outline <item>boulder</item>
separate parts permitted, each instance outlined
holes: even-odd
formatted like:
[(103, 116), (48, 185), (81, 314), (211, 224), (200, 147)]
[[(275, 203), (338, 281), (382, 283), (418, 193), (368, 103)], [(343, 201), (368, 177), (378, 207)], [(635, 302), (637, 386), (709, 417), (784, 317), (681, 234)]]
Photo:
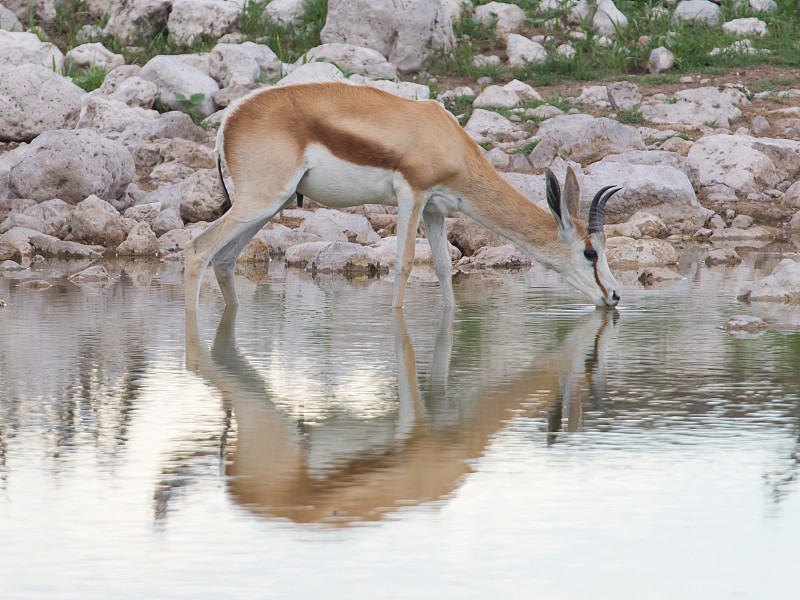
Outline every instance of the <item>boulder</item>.
[(732, 248), (718, 248), (710, 250), (704, 261), (707, 266), (725, 265), (736, 265), (741, 263), (742, 259), (738, 253)]
[(51, 234), (56, 233), (43, 220), (37, 217), (18, 213), (13, 213), (0, 223), (0, 235), (15, 227), (20, 227), (37, 231), (42, 233)]
[(297, 231), (313, 233), (324, 239), (335, 241), (348, 241), (366, 245), (370, 245), (380, 241), (380, 237), (373, 229), (371, 225), (364, 215), (345, 213), (341, 211), (328, 209), (318, 209), (303, 221)]
[(297, 245), (320, 242), (330, 243), (330, 240), (325, 240), (315, 233), (300, 231), (294, 231), (284, 225), (275, 223), (260, 231), (257, 235), (262, 239), (269, 250), (270, 254), (278, 255), (283, 254), (293, 247)]
[(153, 37), (166, 26), (168, 16), (173, 4), (173, 0), (114, 0), (110, 5), (108, 10), (109, 18), (103, 32), (106, 36), (115, 36), (124, 42)]
[(800, 263), (785, 257), (775, 268), (769, 276), (746, 286), (739, 291), (738, 299), (745, 302), (767, 302), (800, 303)]
[[(788, 173), (781, 171), (762, 149), (768, 149), (769, 144), (758, 146), (756, 143), (767, 138), (754, 138), (750, 136), (713, 135), (700, 138), (689, 151), (688, 158), (698, 166), (698, 185), (702, 187), (712, 187), (718, 190), (722, 186), (732, 193), (748, 194), (761, 191), (766, 188), (774, 188)], [(794, 170), (800, 167), (800, 160)]]
[(11, 10), (0, 4), (0, 29), (10, 31), (15, 31), (22, 32), (25, 28), (18, 19), (16, 14)]
[(637, 279), (643, 286), (648, 287), (658, 284), (679, 281), (685, 279), (680, 274), (669, 268), (661, 267), (647, 267), (642, 270), (640, 275)]
[(171, 9), (167, 22), (167, 26), (171, 36), (179, 42), (190, 45), (201, 35), (218, 38), (225, 34), (235, 31), (238, 25), (242, 6), (239, 2), (220, 0), (173, 0)]
[(69, 218), (69, 227), (75, 239), (91, 244), (106, 246), (118, 246), (125, 238), (124, 226), (120, 220), (120, 214), (112, 205), (93, 194), (77, 205)]
[(542, 97), (533, 87), (518, 80), (515, 79), (502, 86), (503, 90), (514, 92), (522, 102), (529, 100), (538, 101), (543, 101)]
[(80, 68), (97, 67), (109, 70), (124, 65), (125, 61), (123, 55), (114, 53), (109, 50), (100, 42), (82, 44), (73, 48), (65, 56), (66, 62), (74, 67)]
[(161, 202), (154, 202), (150, 203), (144, 203), (129, 207), (122, 215), (126, 218), (132, 219), (138, 222), (144, 222), (151, 225), (161, 212), (163, 207)]
[[(386, 265), (394, 265), (396, 261), (397, 245), (397, 236), (389, 236), (380, 240), (380, 242), (373, 246), (380, 258), (382, 263)], [(416, 238), (415, 245), (414, 266), (419, 265), (433, 267), (434, 265), (433, 257), (428, 240), (424, 238)], [(448, 250), (451, 261), (458, 260), (461, 256), (461, 252), (456, 248), (448, 243)]]
[(677, 264), (679, 256), (676, 250), (666, 241), (650, 239), (631, 240), (619, 237), (609, 239), (607, 243), (606, 256), (611, 269), (626, 270), (632, 270), (666, 265)]
[(21, 260), (22, 254), (19, 249), (15, 246), (7, 242), (0, 238), (0, 260), (4, 261), (8, 261)]
[(29, 239), (31, 246), (37, 252), (44, 256), (54, 257), (66, 259), (91, 259), (98, 258), (102, 255), (90, 247), (83, 244), (70, 241), (63, 241), (55, 237), (47, 235), (32, 235)]
[(103, 265), (95, 265), (81, 271), (70, 276), (69, 280), (76, 284), (95, 283), (102, 283), (110, 281), (111, 277)]
[(646, 151), (633, 151), (609, 155), (602, 159), (600, 162), (609, 163), (624, 163), (634, 165), (667, 166), (672, 167), (681, 171), (689, 178), (693, 185), (697, 182), (698, 176), (698, 172), (697, 165), (686, 157), (678, 153), (665, 150), (650, 150)]
[(479, 249), (489, 246), (500, 246), (506, 243), (503, 239), (485, 228), (473, 220), (466, 217), (460, 217), (453, 219), (449, 219), (446, 221), (448, 241), (465, 256), (470, 256), (476, 253)]
[(755, 334), (762, 333), (769, 329), (769, 327), (765, 321), (758, 317), (747, 315), (734, 315), (726, 323), (725, 327), (728, 332), (743, 332), (749, 334)]
[(616, 6), (612, 0), (597, 0), (596, 7), (592, 20), (592, 24), (601, 36), (616, 37), (617, 31), (626, 29), (628, 25), (628, 19)]
[(54, 129), (71, 128), (77, 123), (81, 106), (81, 97), (85, 92), (66, 78), (45, 67), (34, 65), (23, 65), (16, 67), (8, 67), (0, 66), (0, 141), (29, 141), (43, 132)]
[(668, 235), (668, 228), (660, 218), (652, 214), (642, 211), (637, 211), (627, 222), (633, 225), (638, 229), (642, 236), (654, 238), (662, 238)]
[(290, 26), (294, 25), (296, 20), (303, 15), (305, 8), (305, 0), (272, 0), (266, 7), (265, 11), (273, 23), (285, 26)]
[(116, 140), (131, 149), (148, 140), (172, 138), (179, 138), (196, 142), (205, 142), (209, 140), (209, 136), (205, 130), (193, 123), (190, 116), (182, 112), (173, 111), (161, 114), (158, 118), (140, 120), (131, 124), (116, 136)]
[(531, 259), (513, 244), (505, 244), (500, 246), (488, 246), (481, 248), (473, 255), (464, 257), (456, 263), (456, 267), (460, 270), (464, 271), (477, 270), (491, 268), (521, 268), (531, 264)]
[(733, 0), (733, 6), (737, 9), (748, 6), (754, 12), (773, 12), (777, 10), (778, 6), (774, 0)]
[(107, 200), (120, 197), (135, 175), (135, 165), (129, 151), (119, 143), (101, 136), (89, 129), (47, 131), (36, 138), (31, 144), (28, 152), (22, 160), (11, 169), (9, 179), (10, 188), (19, 196), (41, 201), (59, 198), (71, 204), (76, 204), (92, 194)]
[[(22, 256), (29, 256), (33, 253), (34, 249), (30, 242), (31, 237), (41, 235), (40, 232), (20, 227), (16, 227), (3, 234), (0, 234), (0, 242), (5, 248), (9, 246), (17, 251), (13, 254), (19, 253)], [(8, 257), (13, 259), (13, 256)]]
[(64, 62), (64, 57), (61, 51), (53, 44), (49, 42), (42, 42), (36, 34), (25, 32), (12, 32), (0, 28), (0, 67), (13, 67), (27, 65), (35, 65), (44, 67), (59, 73), (63, 72)]
[(655, 124), (662, 125), (685, 125), (697, 127), (712, 123), (719, 127), (726, 128), (730, 126), (730, 121), (741, 117), (741, 110), (737, 107), (749, 104), (747, 98), (741, 91), (734, 88), (727, 88), (720, 90), (715, 87), (704, 87), (678, 91), (674, 96), (676, 103), (650, 103), (642, 104), (640, 111), (645, 119)]
[(20, 283), (19, 288), (26, 290), (38, 291), (42, 291), (51, 288), (52, 284), (45, 280), (37, 279), (30, 279)]
[[(159, 89), (161, 102), (172, 109), (187, 112), (194, 109), (203, 117), (207, 117), (216, 111), (216, 107), (213, 101), (213, 96), (220, 89), (215, 80), (201, 70), (186, 64), (179, 58), (175, 56), (159, 55), (147, 62), (141, 71), (141, 77), (156, 84)], [(187, 102), (176, 99), (176, 94), (180, 94), (187, 99), (196, 94), (203, 94), (203, 100), (192, 108), (187, 106)]]
[(547, 57), (547, 52), (543, 45), (527, 38), (521, 35), (510, 33), (507, 38), (506, 51), (509, 60), (509, 64), (513, 67), (521, 67), (528, 63), (535, 64), (540, 64), (546, 61)]
[(455, 40), (451, 19), (440, 0), (329, 0), (326, 23), (320, 34), (322, 44), (341, 43), (371, 48), (379, 52), (402, 72), (418, 71), (427, 59), (442, 50), (448, 50), (454, 46)]
[(474, 11), (475, 18), (482, 23), (488, 25), (495, 21), (496, 31), (502, 35), (516, 31), (522, 28), (526, 15), (524, 10), (520, 7), (514, 4), (495, 2), (491, 2), (477, 7)]
[(218, 43), (208, 55), (209, 73), (221, 86), (227, 86), (253, 83), (260, 77), (270, 79), (280, 76), (282, 72), (282, 63), (275, 53), (266, 45), (249, 42), (238, 44)]
[(152, 167), (165, 162), (177, 162), (194, 169), (216, 169), (212, 149), (192, 141), (175, 137), (176, 138), (148, 140), (142, 143), (133, 150), (132, 155), (138, 167)]
[(606, 87), (609, 101), (615, 110), (630, 110), (636, 108), (641, 103), (642, 97), (641, 93), (636, 85), (625, 81), (609, 83)]
[(155, 234), (159, 237), (170, 231), (183, 228), (183, 221), (181, 218), (178, 210), (174, 208), (166, 208), (157, 215), (153, 220), (151, 224), (151, 227)]
[(743, 18), (734, 19), (723, 24), (723, 28), (726, 32), (741, 36), (757, 36), (762, 37), (768, 34), (767, 26), (765, 22), (755, 17)]
[(284, 257), (285, 263), (290, 266), (304, 267), (323, 249), (328, 246), (331, 242), (325, 241), (311, 241), (297, 244), (287, 248)]
[(479, 142), (487, 141), (491, 138), (495, 138), (516, 132), (519, 129), (510, 120), (497, 113), (481, 109), (476, 109), (472, 114), (464, 129), (473, 139)]
[(430, 98), (430, 88), (426, 85), (418, 84), (410, 82), (399, 82), (383, 80), (367, 81), (366, 85), (379, 89), (400, 97), (415, 100), (426, 100)]
[(474, 108), (487, 108), (491, 107), (504, 108), (512, 108), (520, 104), (520, 100), (519, 95), (515, 92), (496, 85), (491, 85), (484, 89), (477, 97), (473, 103)]
[(344, 75), (338, 67), (332, 64), (324, 62), (314, 62), (294, 67), (288, 74), (276, 83), (276, 86), (290, 85), (315, 82), (333, 81), (348, 82)]
[[(81, 129), (87, 128), (101, 133), (108, 134), (113, 132), (120, 133), (130, 126), (142, 120), (159, 118), (159, 113), (154, 110), (137, 107), (132, 107), (120, 101), (112, 100), (102, 96), (96, 96), (84, 102), (81, 111), (76, 128)], [(106, 136), (112, 138), (115, 136)]]
[(675, 63), (675, 55), (669, 50), (663, 46), (661, 46), (652, 50), (649, 56), (648, 63), (648, 69), (650, 73), (660, 73), (671, 69)]
[(316, 62), (326, 62), (333, 63), (339, 67), (370, 78), (396, 78), (397, 72), (395, 65), (391, 63), (379, 52), (369, 47), (362, 47), (344, 43), (328, 43), (309, 49), (295, 64), (299, 65)]
[(214, 221), (222, 215), (222, 207), (224, 200), (221, 193), (217, 172), (211, 169), (199, 169), (180, 184), (180, 214), (184, 221), (191, 223), (203, 221)]
[(714, 3), (708, 0), (682, 0), (676, 5), (672, 20), (674, 24), (681, 21), (686, 21), (713, 26), (719, 25), (722, 21), (722, 13), (720, 8)]
[(23, 214), (35, 217), (42, 220), (48, 227), (47, 233), (60, 237), (60, 232), (68, 225), (69, 217), (74, 210), (74, 206), (67, 203), (60, 199), (54, 199), (39, 203), (24, 210)]
[(129, 233), (127, 239), (117, 247), (117, 252), (119, 256), (156, 256), (159, 250), (159, 243), (156, 235), (146, 222), (139, 222)]
[(543, 168), (550, 165), (556, 157), (577, 162), (585, 165), (595, 162), (610, 154), (645, 149), (644, 141), (636, 128), (607, 118), (594, 118), (588, 115), (578, 114), (554, 117), (540, 124), (538, 135), (543, 138), (528, 157), (535, 168)]
[(308, 263), (306, 267), (306, 271), (327, 273), (340, 272), (353, 275), (372, 275), (389, 270), (386, 265), (382, 264), (378, 255), (374, 249), (349, 242), (332, 242), (320, 250)]

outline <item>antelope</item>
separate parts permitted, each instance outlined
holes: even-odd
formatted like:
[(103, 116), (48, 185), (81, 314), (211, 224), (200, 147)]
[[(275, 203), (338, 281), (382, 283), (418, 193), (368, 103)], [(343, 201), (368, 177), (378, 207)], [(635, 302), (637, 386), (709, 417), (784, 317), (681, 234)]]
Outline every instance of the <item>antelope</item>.
[[(407, 100), (374, 88), (328, 81), (276, 87), (251, 93), (233, 106), (218, 131), (215, 158), (224, 194), (223, 215), (185, 247), (185, 300), (187, 312), (198, 310), (200, 281), (207, 266), (211, 262), (226, 305), (238, 305), (234, 279), (236, 258), (253, 235), (284, 207), (307, 196), (324, 205), (336, 208), (374, 203), (396, 206), (398, 212), (396, 264), (392, 306), (402, 308), (405, 289), (413, 264), (417, 228), (422, 218), (428, 238), (445, 306), (455, 305), (444, 216), (458, 210), (515, 244), (541, 264), (562, 274), (575, 288), (589, 295), (597, 306), (615, 306), (620, 300), (615, 279), (606, 261), (603, 219), (605, 204), (620, 188), (609, 186), (598, 191), (591, 203), (588, 223), (578, 219), (580, 188), (574, 171), (569, 167), (563, 191), (551, 170), (546, 171), (546, 199), (553, 218), (509, 184), (488, 162), (480, 149), (448, 111), (434, 101)], [(235, 185), (235, 202), (231, 202), (223, 177), (223, 161)]]

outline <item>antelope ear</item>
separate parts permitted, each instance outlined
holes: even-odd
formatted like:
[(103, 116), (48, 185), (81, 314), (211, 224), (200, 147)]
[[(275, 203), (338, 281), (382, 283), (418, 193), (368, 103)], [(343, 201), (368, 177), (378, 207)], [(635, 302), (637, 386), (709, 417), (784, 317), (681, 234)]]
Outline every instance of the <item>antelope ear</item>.
[(560, 185), (552, 171), (548, 168), (545, 173), (546, 185), (546, 197), (548, 205), (555, 219), (558, 226), (559, 233), (562, 237), (570, 232), (574, 229), (564, 198), (562, 197)]
[(566, 178), (563, 193), (564, 198), (569, 214), (575, 218), (579, 218), (580, 202), (580, 188), (576, 174), (572, 167), (568, 167), (566, 173)]

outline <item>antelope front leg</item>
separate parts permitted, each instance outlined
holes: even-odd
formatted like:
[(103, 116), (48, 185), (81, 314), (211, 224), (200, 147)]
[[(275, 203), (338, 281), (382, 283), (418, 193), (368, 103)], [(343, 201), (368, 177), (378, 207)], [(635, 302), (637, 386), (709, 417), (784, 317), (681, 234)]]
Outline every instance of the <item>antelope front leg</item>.
[(393, 303), (393, 307), (402, 308), (406, 284), (413, 266), (415, 253), (416, 235), (423, 207), (423, 194), (414, 192), (402, 177), (397, 175), (395, 183), (398, 207), (397, 245)]
[(435, 271), (441, 287), (445, 307), (454, 307), (455, 303), (452, 282), (452, 267), (445, 228), (445, 218), (443, 214), (424, 210), (422, 215), (434, 262)]

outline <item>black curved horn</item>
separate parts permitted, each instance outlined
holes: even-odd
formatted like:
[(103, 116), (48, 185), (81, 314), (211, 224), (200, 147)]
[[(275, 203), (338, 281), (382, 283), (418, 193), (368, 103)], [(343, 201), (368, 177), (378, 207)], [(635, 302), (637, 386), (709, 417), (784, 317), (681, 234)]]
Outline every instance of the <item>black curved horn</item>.
[(599, 233), (603, 231), (604, 209), (609, 198), (622, 189), (621, 187), (607, 186), (597, 192), (592, 201), (590, 208), (588, 223), (588, 233)]

